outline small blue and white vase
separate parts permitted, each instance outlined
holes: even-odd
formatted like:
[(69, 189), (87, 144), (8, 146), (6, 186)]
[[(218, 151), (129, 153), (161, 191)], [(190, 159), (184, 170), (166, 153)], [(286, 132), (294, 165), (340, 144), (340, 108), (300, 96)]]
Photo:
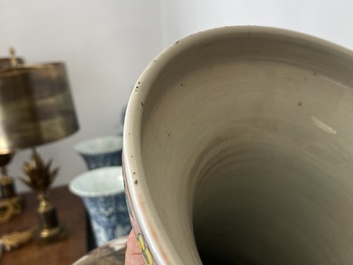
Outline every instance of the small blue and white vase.
[(122, 166), (122, 152), (123, 140), (122, 136), (106, 136), (104, 137), (99, 137), (95, 138), (85, 141), (79, 143), (74, 147), (77, 153), (81, 155), (85, 162), (88, 169), (90, 170), (103, 167), (118, 166)]
[(128, 211), (125, 199), (122, 172), (122, 168), (120, 167), (109, 167), (101, 168), (85, 172), (76, 177), (70, 182), (69, 187), (70, 191), (81, 198), (88, 213), (92, 227), (97, 246), (101, 246), (105, 243), (122, 236), (128, 235), (132, 228), (129, 219)]

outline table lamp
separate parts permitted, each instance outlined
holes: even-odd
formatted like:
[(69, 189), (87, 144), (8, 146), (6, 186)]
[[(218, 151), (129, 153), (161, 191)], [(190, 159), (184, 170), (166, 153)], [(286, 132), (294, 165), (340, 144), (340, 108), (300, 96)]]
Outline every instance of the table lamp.
[[(12, 178), (8, 175), (7, 170), (7, 166), (10, 162), (14, 154), (15, 153), (0, 153), (0, 167), (1, 171), (0, 186), (0, 207), (1, 211), (0, 218), (0, 223), (8, 222), (12, 217), (16, 215), (21, 213), (22, 209), (19, 196), (17, 196), (15, 187)], [(0, 71), (7, 68), (11, 67), (11, 63), (17, 62), (22, 64), (24, 62), (22, 58), (15, 58), (13, 55), (12, 58), (0, 58)]]
[(25, 148), (33, 148), (33, 153), (30, 162), (24, 164), (24, 171), (27, 176), (20, 179), (38, 193), (39, 206), (37, 210), (40, 222), (37, 234), (38, 239), (48, 240), (58, 236), (62, 232), (62, 228), (57, 218), (55, 207), (48, 199), (47, 190), (57, 174), (59, 169), (51, 169), (51, 161), (45, 164), (36, 151), (35, 147), (62, 139), (76, 132), (79, 128), (64, 64), (60, 63), (51, 63), (24, 65), (18, 62), (15, 58), (14, 52), (12, 52), (11, 66), (5, 69), (0, 69), (0, 154), (8, 155)]

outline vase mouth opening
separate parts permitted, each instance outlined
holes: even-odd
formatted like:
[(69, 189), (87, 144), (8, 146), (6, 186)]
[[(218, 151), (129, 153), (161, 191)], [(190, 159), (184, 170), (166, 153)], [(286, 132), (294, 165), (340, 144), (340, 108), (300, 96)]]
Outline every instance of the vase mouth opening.
[(69, 187), (70, 191), (78, 196), (83, 197), (99, 197), (115, 195), (124, 192), (124, 185), (121, 166), (113, 166), (111, 167), (107, 167), (90, 170), (83, 173), (77, 176), (69, 183)]
[(351, 52), (326, 42), (299, 34), (261, 28), (242, 28), (238, 31), (230, 28), (210, 35), (194, 36), (176, 43), (172, 48), (159, 55), (140, 77), (129, 102), (124, 137), (124, 157), (128, 188), (137, 222), (156, 261), (162, 264), (262, 264), (266, 265), (279, 264), (295, 265), (307, 263), (325, 265), (336, 263), (345, 264), (353, 259), (353, 218), (349, 214), (353, 206), (352, 189), (353, 125), (352, 121), (353, 103), (353, 56)]
[(74, 148), (77, 153), (84, 155), (99, 155), (117, 152), (121, 151), (123, 146), (123, 140), (122, 136), (107, 136), (103, 137), (99, 137), (80, 142), (80, 143), (76, 144)]
[[(346, 238), (342, 238), (342, 233), (349, 227), (340, 225), (347, 222), (343, 208), (347, 210), (351, 204), (351, 199), (345, 195), (340, 193), (342, 177), (337, 172), (332, 164), (324, 163), (318, 158), (300, 148), (285, 146), (271, 142), (253, 140), (240, 143), (237, 139), (230, 137), (207, 147), (198, 159), (190, 173), (190, 178), (197, 176), (193, 188), (189, 190), (192, 203), (191, 209), (187, 210), (191, 216), (192, 228), (199, 255), (204, 264), (237, 264), (241, 265), (254, 264), (288, 264), (288, 258), (294, 264), (300, 264), (304, 261), (314, 262), (324, 260), (322, 253), (327, 253), (327, 244), (335, 242), (330, 251), (341, 253), (352, 248), (352, 235), (345, 234)], [(329, 198), (328, 193), (335, 197)], [(327, 238), (327, 232), (332, 236)], [(336, 176), (337, 183), (333, 183)]]

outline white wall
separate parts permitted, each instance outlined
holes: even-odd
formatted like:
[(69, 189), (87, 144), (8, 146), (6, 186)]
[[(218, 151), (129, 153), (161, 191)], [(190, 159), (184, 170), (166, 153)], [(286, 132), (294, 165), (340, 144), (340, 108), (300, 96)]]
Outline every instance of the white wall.
[[(54, 185), (66, 183), (79, 173), (85, 170), (84, 162), (73, 150), (73, 145), (79, 141), (92, 137), (116, 133), (116, 127), (120, 120), (120, 111), (127, 102), (132, 87), (139, 75), (152, 58), (165, 47), (190, 34), (210, 28), (232, 25), (260, 25), (284, 28), (314, 35), (353, 49), (353, 2), (349, 0), (216, 0), (49, 0), (0, 0), (0, 56), (6, 55), (7, 48), (12, 45), (16, 47), (19, 54), (24, 56), (28, 62), (60, 60), (66, 62), (81, 126), (80, 132), (70, 138), (38, 148), (43, 157), (54, 159), (54, 165), (61, 167), (61, 173)], [(23, 161), (28, 159), (29, 151), (22, 151), (16, 155), (10, 167), (10, 173), (16, 176), (22, 174), (20, 167)], [(23, 190), (24, 186), (17, 184), (18, 189)]]
[[(61, 61), (66, 63), (72, 90), (81, 127), (79, 132), (72, 136), (56, 143), (49, 144), (38, 148), (38, 152), (46, 159), (53, 158), (53, 165), (61, 167), (60, 173), (54, 185), (67, 183), (75, 176), (85, 170), (84, 161), (73, 151), (73, 145), (79, 141), (93, 137), (117, 133), (117, 126), (120, 121), (120, 113), (123, 107), (127, 102), (133, 86), (141, 72), (149, 62), (162, 49), (162, 44), (159, 1), (114, 0), (0, 0), (0, 56), (7, 56), (8, 46), (15, 46), (19, 55), (24, 57), (27, 62), (38, 62)], [(22, 170), (22, 162), (29, 159), (30, 151), (20, 151), (14, 158), (9, 168), (9, 173), (13, 176), (23, 175)], [(21, 183), (17, 183), (17, 191), (26, 189)]]
[(161, 0), (162, 10), (164, 45), (169, 45), (181, 38), (193, 33), (210, 28), (233, 25), (257, 25), (277, 27), (298, 31), (316, 36), (337, 43), (353, 50), (353, 2), (350, 0), (244, 0)]

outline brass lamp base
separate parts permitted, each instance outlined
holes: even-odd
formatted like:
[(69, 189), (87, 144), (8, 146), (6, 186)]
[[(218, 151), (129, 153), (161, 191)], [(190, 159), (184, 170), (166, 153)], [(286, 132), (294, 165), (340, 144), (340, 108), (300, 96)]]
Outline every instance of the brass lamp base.
[(2, 176), (0, 179), (0, 186), (1, 198), (4, 199), (9, 199), (17, 196), (14, 185), (14, 182), (12, 178), (7, 174), (7, 170), (6, 167), (10, 162), (13, 156), (13, 153), (0, 153), (0, 165)]
[(22, 201), (19, 196), (15, 193), (14, 184), (12, 178), (5, 174), (4, 173), (5, 170), (3, 168), (3, 175), (1, 179), (0, 180), (0, 186), (1, 196), (2, 194), (0, 201), (0, 223), (4, 223), (9, 221), (15, 216), (21, 214), (22, 210)]
[(59, 223), (56, 212), (56, 210), (52, 203), (48, 200), (48, 196), (44, 193), (40, 193), (38, 196), (39, 202), (39, 206), (37, 210), (37, 213), (40, 221), (39, 228), (35, 233), (35, 237), (38, 241), (42, 242), (46, 242), (61, 239), (63, 235), (64, 230), (63, 226)]
[[(0, 185), (1, 197), (3, 199), (7, 199), (15, 197), (17, 195), (15, 191), (14, 183), (11, 177), (10, 177), (5, 173), (3, 173), (3, 175), (0, 181)], [(4, 170), (3, 168), (3, 172), (7, 172)]]
[(13, 179), (7, 174), (6, 166), (12, 160), (13, 153), (8, 153), (4, 154), (0, 154), (0, 166), (2, 175), (0, 179), (0, 192), (1, 196), (0, 203), (0, 223), (4, 223), (10, 221), (14, 216), (19, 215), (22, 211), (22, 202), (19, 197), (16, 193)]
[(45, 229), (38, 230), (38, 237), (44, 239), (46, 239), (56, 237), (63, 231), (63, 228), (61, 226), (57, 226), (59, 227), (56, 227)]
[(62, 226), (57, 226), (59, 227), (55, 227), (46, 229), (47, 228), (38, 229), (38, 230), (34, 232), (34, 237), (38, 244), (42, 245), (49, 243), (55, 242), (66, 239), (67, 237), (67, 233), (64, 227)]
[(33, 153), (31, 157), (31, 161), (24, 164), (24, 170), (27, 176), (24, 178), (20, 176), (20, 180), (22, 181), (31, 188), (39, 194), (37, 196), (39, 203), (37, 210), (37, 215), (39, 219), (39, 224), (38, 228), (34, 233), (35, 237), (37, 241), (42, 242), (55, 241), (62, 238), (64, 230), (58, 220), (55, 207), (49, 200), (47, 193), (50, 185), (53, 181), (55, 177), (58, 172), (58, 169), (51, 170), (51, 161), (45, 164), (39, 155), (33, 147)]

